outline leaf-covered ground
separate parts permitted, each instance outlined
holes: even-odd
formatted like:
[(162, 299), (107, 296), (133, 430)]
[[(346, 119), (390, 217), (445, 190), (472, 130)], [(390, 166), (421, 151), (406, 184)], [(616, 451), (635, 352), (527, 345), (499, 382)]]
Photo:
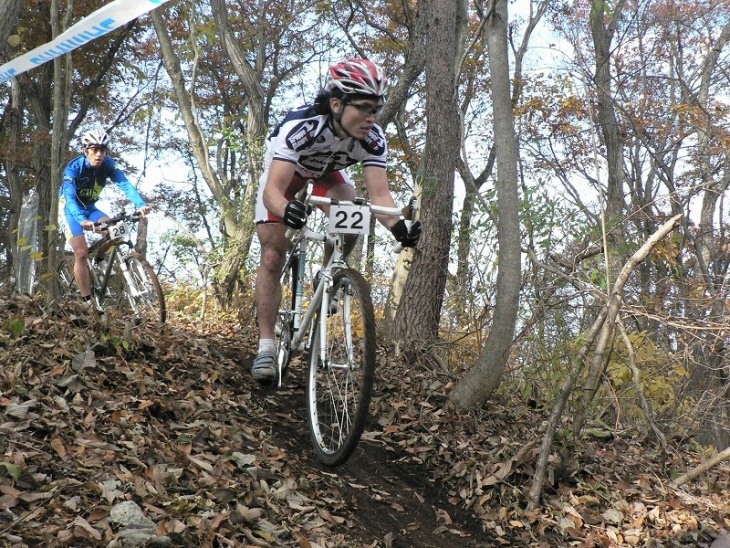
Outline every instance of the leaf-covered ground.
[(284, 389), (259, 389), (248, 375), (255, 335), (252, 322), (193, 323), (173, 318), (165, 328), (138, 326), (120, 317), (90, 317), (73, 303), (49, 307), (32, 298), (0, 296), (0, 546), (280, 546), (315, 547), (667, 546), (707, 546), (730, 527), (730, 469), (721, 464), (678, 491), (667, 486), (672, 476), (698, 464), (704, 456), (676, 444), (665, 460), (654, 441), (616, 435), (581, 443), (577, 465), (545, 488), (543, 506), (535, 513), (523, 512), (547, 411), (532, 409), (516, 396), (490, 404), (478, 414), (449, 411), (445, 405), (454, 374), (429, 367), (410, 368), (381, 352), (371, 423), (350, 462), (336, 469), (323, 468), (312, 458), (303, 409), (303, 372), (294, 366)]

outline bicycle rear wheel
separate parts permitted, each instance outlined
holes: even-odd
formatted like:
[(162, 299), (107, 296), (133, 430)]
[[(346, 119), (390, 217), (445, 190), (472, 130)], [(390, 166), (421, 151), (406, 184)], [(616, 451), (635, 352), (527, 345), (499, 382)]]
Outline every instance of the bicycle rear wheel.
[[(316, 319), (313, 333), (306, 393), (309, 425), (312, 443), (319, 460), (329, 466), (336, 466), (345, 462), (353, 452), (363, 431), (367, 417), (375, 374), (376, 352), (374, 315), (369, 286), (360, 273), (351, 269), (342, 269), (334, 275), (332, 288), (329, 293), (330, 310), (324, 323)], [(322, 336), (321, 329), (325, 328), (325, 351), (323, 360), (321, 353)]]
[(72, 254), (66, 254), (56, 267), (57, 280), (59, 292), (59, 296), (67, 299), (72, 298), (76, 298), (80, 296), (75, 280), (73, 267), (74, 263), (74, 258)]
[(125, 278), (127, 285), (127, 297), (133, 311), (138, 318), (161, 323), (166, 322), (166, 307), (163, 293), (157, 276), (149, 263), (145, 260), (137, 256), (129, 256), (124, 259), (131, 275), (129, 279)]

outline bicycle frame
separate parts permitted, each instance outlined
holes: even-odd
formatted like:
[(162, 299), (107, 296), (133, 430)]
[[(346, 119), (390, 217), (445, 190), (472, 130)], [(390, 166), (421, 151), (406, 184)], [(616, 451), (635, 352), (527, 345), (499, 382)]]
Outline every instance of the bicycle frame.
[[(127, 289), (134, 298), (140, 294), (132, 280), (125, 258), (131, 254), (135, 246), (130, 239), (118, 238), (112, 238), (108, 232), (102, 238), (92, 244), (89, 248), (89, 257), (87, 260), (89, 264), (90, 273), (93, 277), (96, 273), (91, 262), (91, 256), (98, 252), (99, 248), (111, 241), (111, 246), (107, 249), (107, 266), (102, 278), (99, 282), (98, 292), (99, 304), (103, 303), (115, 263), (117, 264), (126, 281)], [(133, 222), (139, 219), (139, 214), (130, 216), (122, 215), (105, 221), (94, 224), (102, 230), (107, 230), (109, 227), (129, 219)], [(119, 246), (126, 246), (123, 252)]]
[[(346, 266), (342, 254), (343, 243), (341, 238), (323, 234), (304, 228), (301, 233), (295, 246), (295, 251), (290, 255), (297, 258), (296, 288), (292, 313), (292, 334), (291, 349), (299, 351), (306, 349), (305, 337), (317, 311), (326, 311), (329, 304), (326, 295), (326, 289), (331, 285), (333, 268)], [(312, 297), (310, 304), (304, 312), (304, 283), (308, 244), (309, 241), (320, 241), (335, 247), (330, 262), (321, 270), (322, 277)]]
[[(106, 233), (102, 237), (89, 245), (89, 254), (86, 260), (91, 278), (92, 292), (98, 309), (102, 311), (104, 302), (108, 297), (113, 296), (109, 289), (114, 268), (118, 267), (123, 283), (116, 295), (118, 307), (128, 303), (135, 315), (140, 319), (155, 319), (162, 323), (166, 321), (166, 309), (163, 292), (156, 274), (147, 261), (134, 252), (134, 244), (131, 239), (131, 224), (138, 222), (141, 216), (138, 211), (130, 216), (125, 214), (105, 221), (94, 223), (95, 228)], [(104, 249), (108, 264), (105, 271), (101, 273), (91, 259)], [(68, 286), (73, 282), (73, 274), (63, 273), (62, 277)], [(67, 264), (65, 259), (57, 269), (60, 273)]]
[[(287, 257), (283, 272), (292, 268), (292, 262), (296, 260), (297, 270), (294, 282), (294, 293), (291, 314), (292, 328), (288, 351), (304, 351), (311, 347), (311, 329), (315, 316), (319, 312), (320, 322), (324, 325), (330, 304), (329, 293), (335, 271), (339, 268), (347, 268), (344, 258), (345, 232), (328, 233), (314, 231), (305, 226), (299, 230), (287, 229), (287, 238), (291, 244), (291, 249)], [(351, 201), (346, 201), (312, 195), (313, 185), (310, 181), (302, 192), (305, 196), (300, 196), (306, 204), (328, 207), (333, 205), (354, 204), (360, 206), (367, 206), (373, 214), (391, 216), (405, 216), (408, 223), (415, 216), (416, 206), (415, 196), (405, 208), (378, 206), (370, 203), (363, 199), (357, 198)], [(322, 276), (307, 308), (304, 311), (304, 284), (308, 247), (309, 242), (318, 242), (332, 246), (333, 250), (328, 262), (320, 271)], [(322, 361), (326, 361), (326, 329), (319, 329), (321, 341), (319, 347)], [(282, 372), (280, 366), (278, 386), (282, 384)], [(397, 245), (394, 251), (399, 252), (402, 248)]]
[[(346, 461), (355, 449), (365, 426), (375, 378), (376, 358), (376, 323), (369, 285), (360, 272), (344, 263), (344, 247), (350, 237), (369, 233), (371, 214), (412, 217), (415, 210), (414, 200), (404, 209), (376, 206), (362, 199), (343, 201), (313, 196), (311, 181), (298, 198), (308, 204), (321, 206), (329, 216), (329, 225), (326, 231), (314, 231), (306, 226), (297, 231), (286, 231), (290, 246), (282, 273), (282, 287), (291, 286), (290, 302), (278, 310), (275, 328), (275, 341), (277, 345), (278, 385), (281, 385), (292, 351), (308, 351), (307, 377), (305, 395), (311, 442), (318, 459), (327, 466), (336, 466)], [(332, 246), (331, 254), (322, 271), (307, 307), (305, 296), (305, 275), (310, 241)]]

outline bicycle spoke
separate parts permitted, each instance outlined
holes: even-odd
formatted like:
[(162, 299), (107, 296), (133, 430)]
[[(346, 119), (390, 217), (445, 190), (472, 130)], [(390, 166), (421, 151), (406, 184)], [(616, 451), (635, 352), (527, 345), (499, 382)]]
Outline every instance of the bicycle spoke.
[(164, 323), (166, 319), (166, 310), (164, 296), (158, 280), (151, 266), (144, 260), (137, 257), (127, 257), (125, 261), (129, 270), (130, 278), (126, 280), (128, 301), (138, 318)]
[(56, 270), (59, 293), (60, 296), (66, 298), (78, 297), (79, 293), (75, 281), (73, 269), (73, 257), (64, 257), (58, 265)]
[[(375, 328), (373, 312), (367, 284), (358, 272), (347, 269), (339, 272), (334, 276), (332, 301), (336, 303), (336, 307), (331, 308), (324, 322), (317, 320), (310, 357), (310, 366), (307, 395), (312, 440), (318, 456), (326, 465), (335, 466), (345, 462), (351, 454), (360, 438), (366, 421), (374, 375), (375, 361)], [(321, 345), (323, 328), (325, 336), (325, 346)]]

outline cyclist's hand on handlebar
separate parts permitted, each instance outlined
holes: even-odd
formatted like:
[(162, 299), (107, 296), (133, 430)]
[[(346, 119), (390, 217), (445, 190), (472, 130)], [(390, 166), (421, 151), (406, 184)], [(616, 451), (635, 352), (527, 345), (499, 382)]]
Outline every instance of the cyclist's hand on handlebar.
[(149, 205), (145, 205), (138, 210), (142, 218), (144, 219), (151, 210), (152, 209)]
[(307, 217), (307, 206), (301, 201), (297, 199), (292, 199), (286, 206), (284, 217), (284, 222), (286, 226), (296, 230), (301, 228), (305, 225)]
[(95, 229), (94, 222), (90, 220), (85, 220), (80, 223), (80, 224), (83, 229), (83, 230), (90, 231), (95, 231)]
[(390, 229), (396, 240), (404, 247), (415, 247), (420, 239), (422, 228), (420, 221), (413, 222), (409, 230), (404, 219), (399, 219)]

